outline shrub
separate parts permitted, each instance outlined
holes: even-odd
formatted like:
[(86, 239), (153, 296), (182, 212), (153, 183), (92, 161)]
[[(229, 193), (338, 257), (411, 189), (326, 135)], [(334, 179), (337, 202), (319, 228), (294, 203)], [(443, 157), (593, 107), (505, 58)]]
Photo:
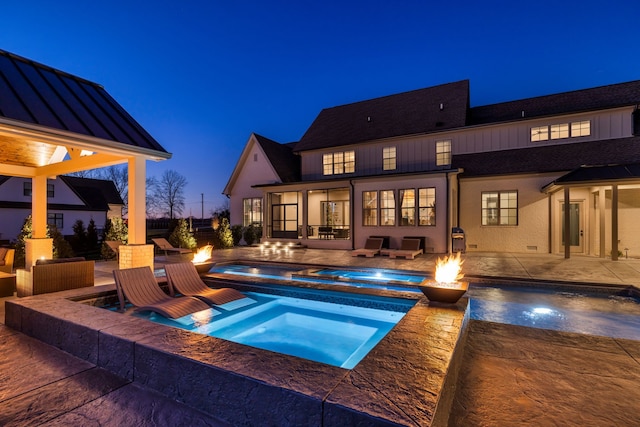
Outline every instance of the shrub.
[(244, 229), (244, 239), (247, 245), (251, 246), (256, 240), (256, 236), (255, 229), (253, 226), (254, 225), (250, 225)]
[(196, 240), (193, 235), (189, 230), (188, 224), (185, 219), (180, 219), (177, 223), (171, 234), (168, 239), (171, 244), (176, 247), (192, 249), (197, 246)]
[[(125, 244), (128, 242), (128, 228), (125, 222), (120, 218), (108, 219), (106, 223), (103, 237), (103, 241), (119, 241)], [(117, 257), (110, 248), (103, 242), (101, 250), (101, 255), (103, 259), (113, 259)]]
[(233, 247), (234, 243), (234, 239), (229, 225), (229, 220), (226, 218), (221, 218), (219, 221), (219, 226), (215, 231), (216, 239), (218, 240), (218, 244), (216, 247), (221, 249)]
[(235, 225), (231, 226), (231, 232), (233, 240), (233, 244), (234, 246), (238, 246), (241, 239), (242, 239), (243, 235), (243, 227), (240, 225)]

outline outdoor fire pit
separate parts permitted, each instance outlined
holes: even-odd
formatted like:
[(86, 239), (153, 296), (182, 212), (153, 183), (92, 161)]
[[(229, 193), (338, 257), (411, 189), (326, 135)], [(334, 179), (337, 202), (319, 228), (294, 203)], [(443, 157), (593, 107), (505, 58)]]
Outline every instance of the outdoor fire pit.
[(211, 254), (213, 249), (213, 245), (206, 245), (198, 250), (194, 256), (192, 262), (196, 268), (197, 272), (200, 274), (204, 274), (208, 272), (215, 264), (211, 258)]
[(460, 281), (464, 276), (461, 272), (461, 266), (463, 262), (460, 258), (460, 252), (458, 252), (456, 257), (452, 256), (446, 257), (442, 259), (438, 258), (436, 263), (435, 280), (427, 279), (420, 284), (419, 288), (429, 300), (434, 302), (454, 304), (464, 295), (468, 288), (468, 282)]

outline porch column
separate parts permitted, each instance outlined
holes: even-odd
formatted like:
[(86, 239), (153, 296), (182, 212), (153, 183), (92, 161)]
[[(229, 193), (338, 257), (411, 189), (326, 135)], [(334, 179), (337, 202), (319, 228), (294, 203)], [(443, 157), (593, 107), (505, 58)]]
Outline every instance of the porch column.
[(598, 195), (598, 201), (599, 223), (599, 238), (600, 242), (599, 249), (599, 254), (600, 258), (606, 258), (606, 191), (605, 187), (600, 187)]
[(612, 228), (611, 233), (612, 242), (611, 247), (611, 258), (613, 262), (618, 260), (618, 200), (618, 185), (613, 183), (612, 188), (612, 205), (611, 209), (612, 219), (611, 224)]
[(570, 189), (567, 185), (564, 188), (564, 219), (563, 217), (564, 225), (564, 245), (565, 259), (570, 259), (570, 248), (571, 244), (570, 239)]
[(302, 239), (308, 239), (308, 190), (304, 190), (302, 193), (302, 234)]
[(140, 157), (134, 157), (129, 159), (128, 164), (128, 245), (119, 248), (119, 269), (147, 266), (153, 268), (154, 254), (153, 245), (146, 245), (146, 162), (144, 158)]
[(47, 176), (36, 176), (32, 178), (32, 238), (25, 240), (25, 267), (28, 271), (34, 265), (37, 259), (49, 259), (53, 258), (53, 239), (47, 237)]

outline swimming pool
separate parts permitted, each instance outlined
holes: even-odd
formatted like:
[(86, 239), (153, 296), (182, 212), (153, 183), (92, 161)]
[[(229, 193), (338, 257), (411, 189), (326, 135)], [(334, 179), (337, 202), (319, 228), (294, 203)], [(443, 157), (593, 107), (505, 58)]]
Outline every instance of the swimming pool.
[(387, 298), (390, 302), (395, 302), (396, 310), (390, 310), (276, 295), (246, 292), (246, 299), (215, 307), (195, 315), (175, 320), (168, 319), (154, 314), (136, 314), (155, 322), (263, 349), (299, 357), (348, 369), (352, 369), (402, 318), (416, 302)]
[(514, 287), (472, 286), (466, 294), (470, 299), (471, 319), (531, 327), (636, 340), (640, 340), (640, 301), (633, 297), (601, 292), (597, 293), (581, 291), (575, 288), (560, 290), (546, 288)]

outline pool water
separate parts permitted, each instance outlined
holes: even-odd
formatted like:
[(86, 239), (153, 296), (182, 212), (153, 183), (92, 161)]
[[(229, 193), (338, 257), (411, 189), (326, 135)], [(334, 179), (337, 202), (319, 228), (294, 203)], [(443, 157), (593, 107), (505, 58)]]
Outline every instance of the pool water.
[(618, 295), (586, 293), (574, 290), (564, 291), (534, 288), (477, 286), (470, 289), (466, 294), (470, 299), (470, 314), (472, 319), (546, 329), (573, 332), (585, 334), (640, 340), (640, 302), (636, 298)]
[(363, 270), (351, 270), (329, 269), (313, 270), (314, 275), (322, 276), (344, 280), (363, 281), (388, 282), (412, 284), (418, 284), (425, 280), (425, 276), (412, 275), (392, 270), (377, 269)]
[(246, 292), (249, 303), (234, 307), (225, 305), (206, 310), (188, 319), (170, 320), (154, 314), (144, 316), (153, 321), (263, 349), (299, 357), (348, 369), (352, 369), (402, 318), (416, 301), (398, 303), (398, 311), (394, 311), (275, 295)]

